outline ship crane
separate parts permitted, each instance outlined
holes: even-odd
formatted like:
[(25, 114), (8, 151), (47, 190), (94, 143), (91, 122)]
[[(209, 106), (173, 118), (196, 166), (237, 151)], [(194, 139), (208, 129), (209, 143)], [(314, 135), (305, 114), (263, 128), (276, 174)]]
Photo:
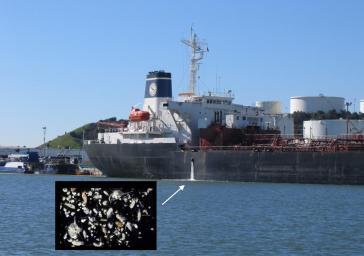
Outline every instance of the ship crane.
[(195, 96), (197, 78), (197, 74), (199, 66), (199, 61), (203, 59), (204, 55), (204, 53), (209, 51), (209, 50), (206, 43), (199, 41), (199, 40), (195, 32), (194, 32), (192, 26), (191, 29), (191, 36), (189, 40), (181, 40), (181, 42), (188, 46), (192, 49), (192, 52), (190, 68), (190, 75), (189, 92), (187, 93), (181, 93), (180, 96)]

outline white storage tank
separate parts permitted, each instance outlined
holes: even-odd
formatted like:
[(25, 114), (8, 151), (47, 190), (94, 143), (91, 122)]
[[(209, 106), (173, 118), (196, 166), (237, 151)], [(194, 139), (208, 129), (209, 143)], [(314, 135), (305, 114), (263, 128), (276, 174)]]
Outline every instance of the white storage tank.
[(291, 97), (290, 100), (290, 113), (299, 112), (304, 112), (309, 113), (321, 111), (325, 112), (329, 112), (331, 110), (335, 110), (338, 112), (345, 110), (345, 99), (342, 97), (330, 97), (321, 95), (319, 96), (299, 96)]
[(281, 103), (278, 101), (256, 101), (256, 107), (263, 109), (265, 114), (281, 114)]
[[(347, 120), (343, 119), (338, 119), (334, 120), (316, 120), (304, 121), (303, 126), (303, 134), (305, 139), (315, 139), (327, 137), (334, 137), (347, 134)], [(364, 120), (349, 120), (348, 126), (350, 135), (360, 134), (364, 134)]]
[(364, 100), (360, 100), (360, 113), (364, 113)]

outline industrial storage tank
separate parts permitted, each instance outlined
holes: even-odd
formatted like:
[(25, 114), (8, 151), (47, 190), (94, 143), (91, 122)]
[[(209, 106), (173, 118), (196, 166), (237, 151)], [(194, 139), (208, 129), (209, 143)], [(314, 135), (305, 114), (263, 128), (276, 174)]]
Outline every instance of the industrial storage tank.
[(342, 97), (332, 97), (320, 95), (321, 96), (299, 96), (291, 97), (290, 100), (290, 113), (299, 112), (304, 112), (309, 113), (321, 111), (326, 112), (328, 112), (332, 110), (336, 110), (338, 112), (345, 110), (345, 99)]
[(360, 113), (364, 113), (364, 100), (360, 100)]
[(278, 101), (256, 101), (256, 107), (263, 109), (265, 114), (280, 114), (282, 113), (281, 108), (281, 103)]
[(347, 128), (349, 135), (355, 135), (360, 134), (364, 135), (364, 120), (349, 120), (348, 122), (344, 119), (338, 119), (334, 120), (316, 120), (304, 121), (303, 126), (303, 133), (305, 139), (317, 139), (327, 137), (334, 137), (343, 135), (347, 135)]

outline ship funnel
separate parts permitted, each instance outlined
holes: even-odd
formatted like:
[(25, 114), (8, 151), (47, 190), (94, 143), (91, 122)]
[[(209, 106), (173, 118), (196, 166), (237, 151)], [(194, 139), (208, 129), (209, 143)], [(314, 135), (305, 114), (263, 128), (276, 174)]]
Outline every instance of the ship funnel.
[(147, 73), (145, 91), (143, 110), (148, 111), (154, 116), (160, 116), (163, 105), (168, 101), (172, 99), (172, 90), (171, 73), (166, 72), (162, 71), (155, 71)]
[(166, 72), (162, 71), (151, 71), (153, 72), (149, 72), (146, 78), (145, 97), (143, 98), (172, 98), (172, 90), (171, 73)]

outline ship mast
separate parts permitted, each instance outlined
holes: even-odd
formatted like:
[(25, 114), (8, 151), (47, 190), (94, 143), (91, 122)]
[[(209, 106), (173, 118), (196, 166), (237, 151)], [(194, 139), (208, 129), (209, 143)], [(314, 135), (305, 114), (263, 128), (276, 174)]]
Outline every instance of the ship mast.
[(209, 50), (205, 43), (201, 42), (198, 38), (192, 27), (191, 28), (191, 36), (189, 40), (181, 40), (181, 42), (185, 44), (191, 48), (192, 50), (191, 62), (190, 67), (190, 77), (189, 90), (188, 94), (191, 96), (195, 95), (196, 86), (197, 78), (197, 74), (199, 66), (199, 61), (203, 59), (204, 55), (204, 53), (209, 51)]

